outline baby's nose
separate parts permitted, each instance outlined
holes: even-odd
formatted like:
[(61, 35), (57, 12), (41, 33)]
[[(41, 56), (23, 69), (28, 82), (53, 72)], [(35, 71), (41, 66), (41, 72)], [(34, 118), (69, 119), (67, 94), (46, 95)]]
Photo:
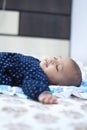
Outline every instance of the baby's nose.
[(56, 60), (58, 59), (54, 57), (51, 57), (47, 59), (48, 63), (55, 64), (59, 61)]

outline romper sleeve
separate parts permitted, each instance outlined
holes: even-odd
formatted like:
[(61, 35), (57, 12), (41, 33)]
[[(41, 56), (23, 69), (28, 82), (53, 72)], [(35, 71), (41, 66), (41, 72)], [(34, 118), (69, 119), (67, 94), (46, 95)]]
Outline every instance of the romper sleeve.
[(42, 92), (46, 91), (50, 91), (49, 86), (48, 88), (48, 84), (49, 83), (38, 80), (34, 79), (30, 79), (26, 77), (23, 81), (22, 85), (22, 89), (24, 93), (25, 94), (30, 98), (34, 100), (37, 100), (38, 102), (38, 97)]

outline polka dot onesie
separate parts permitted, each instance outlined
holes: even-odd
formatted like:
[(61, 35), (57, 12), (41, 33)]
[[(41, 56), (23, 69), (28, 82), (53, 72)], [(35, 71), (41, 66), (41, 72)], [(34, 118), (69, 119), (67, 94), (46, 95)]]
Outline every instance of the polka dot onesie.
[(38, 100), (38, 96), (43, 92), (46, 91), (50, 91), (48, 87), (48, 79), (47, 77), (39, 65), (40, 63), (41, 62), (37, 59), (31, 56), (26, 56), (18, 53), (2, 52), (0, 54), (0, 84), (15, 86), (18, 86), (22, 88), (24, 93), (29, 97), (34, 100)]

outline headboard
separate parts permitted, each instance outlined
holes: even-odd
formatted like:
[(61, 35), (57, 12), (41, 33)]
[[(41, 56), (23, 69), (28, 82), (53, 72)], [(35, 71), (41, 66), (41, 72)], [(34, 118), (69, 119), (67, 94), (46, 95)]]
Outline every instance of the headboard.
[(35, 0), (9, 0), (0, 0), (0, 51), (10, 51), (26, 53), (26, 54), (40, 56), (49, 56), (56, 55), (54, 56), (62, 55), (69, 56), (69, 47), (70, 31), (70, 27), (71, 7), (71, 1), (69, 0)]

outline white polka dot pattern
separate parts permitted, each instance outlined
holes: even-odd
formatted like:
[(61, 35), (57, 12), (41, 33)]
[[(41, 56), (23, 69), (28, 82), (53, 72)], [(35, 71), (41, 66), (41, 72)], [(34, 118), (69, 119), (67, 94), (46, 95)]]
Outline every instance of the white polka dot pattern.
[(39, 100), (38, 99), (39, 94), (43, 92), (44, 91), (49, 91), (48, 84), (48, 79), (44, 72), (43, 71), (40, 67), (39, 65), (40, 61), (39, 60), (35, 58), (30, 56), (26, 56), (18, 53), (3, 52), (1, 53), (0, 54), (0, 84), (2, 84), (14, 86), (18, 86), (22, 88), (24, 93), (31, 98), (35, 100)]

